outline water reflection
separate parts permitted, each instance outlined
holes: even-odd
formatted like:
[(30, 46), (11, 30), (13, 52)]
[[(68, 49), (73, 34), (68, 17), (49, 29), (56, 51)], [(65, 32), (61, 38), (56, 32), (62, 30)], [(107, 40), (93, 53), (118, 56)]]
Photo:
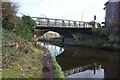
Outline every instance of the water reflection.
[(64, 72), (66, 78), (102, 78), (100, 79), (107, 78), (118, 78), (118, 69), (119, 71), (118, 66), (118, 52), (110, 51), (106, 50), (96, 49), (85, 48), (74, 46), (68, 46), (64, 45), (64, 49), (57, 46), (57, 48), (53, 45), (48, 44), (44, 45), (42, 43), (42, 46), (44, 46), (49, 49), (49, 51), (53, 54), (51, 55), (56, 56), (56, 59)]
[(66, 78), (104, 78), (104, 68), (103, 70), (100, 64), (100, 66), (96, 65), (98, 66), (89, 65), (85, 65), (87, 66), (82, 66), (69, 70), (64, 71)]
[(52, 45), (48, 43), (39, 42), (37, 43), (41, 46), (43, 46), (49, 50), (53, 57), (54, 55), (55, 57), (61, 54), (64, 50), (64, 48), (58, 46)]
[(88, 70), (90, 69), (76, 73), (75, 73), (71, 75), (65, 77), (67, 78), (102, 78), (103, 80), (104, 76), (104, 69), (102, 69), (99, 65), (99, 69), (97, 70)]

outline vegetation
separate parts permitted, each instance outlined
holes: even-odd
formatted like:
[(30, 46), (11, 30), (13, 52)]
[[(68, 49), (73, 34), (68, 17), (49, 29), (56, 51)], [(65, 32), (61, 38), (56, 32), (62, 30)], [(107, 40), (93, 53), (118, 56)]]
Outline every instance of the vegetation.
[(23, 38), (28, 41), (31, 41), (32, 37), (32, 32), (33, 28), (35, 25), (35, 21), (33, 20), (28, 16), (23, 15), (19, 22), (20, 23), (16, 26), (18, 27), (15, 27), (15, 33), (19, 36)]
[(29, 16), (25, 16), (25, 15), (21, 18), (17, 17), (16, 15), (18, 8), (17, 4), (15, 3), (10, 2), (6, 2), (2, 4), (2, 14), (3, 19), (2, 24), (3, 30), (1, 31), (2, 33), (2, 66), (2, 77), (5, 78), (30, 78), (30, 77), (34, 78), (38, 78), (40, 77), (41, 69), (41, 54), (40, 50), (32, 46), (31, 42), (30, 42), (32, 38), (32, 30), (35, 24), (35, 23)]
[(109, 41), (112, 43), (120, 43), (120, 35), (118, 35), (110, 34), (108, 37)]
[[(2, 59), (3, 57), (2, 63), (3, 69), (2, 73), (3, 71), (3, 78), (28, 78), (33, 77), (31, 78), (36, 78), (40, 77), (41, 69), (41, 57), (40, 50), (36, 48), (33, 46), (32, 45), (32, 44), (26, 41), (26, 40), (19, 37), (14, 33), (10, 31), (3, 29), (3, 41), (2, 39), (3, 43), (2, 48), (3, 50), (2, 57), (3, 55)], [(17, 44), (19, 44), (18, 48), (17, 45)]]
[[(42, 69), (41, 64), (42, 64), (41, 60), (42, 56), (41, 54), (41, 50), (34, 47), (32, 43), (31, 44), (32, 38), (33, 36), (32, 31), (35, 25), (36, 25), (34, 20), (31, 19), (30, 16), (23, 15), (20, 19), (17, 15), (16, 17), (16, 15), (18, 8), (17, 4), (8, 2), (7, 3), (3, 3), (3, 10), (2, 12), (3, 16), (2, 27), (3, 25), (3, 30), (1, 31), (3, 36), (2, 41), (2, 69), (0, 69), (0, 73), (2, 70), (2, 77), (5, 78), (38, 78), (42, 77), (40, 75), (42, 71), (41, 71)], [(57, 63), (52, 57), (51, 59), (51, 65), (52, 65), (56, 68), (54, 72), (55, 72), (55, 74), (56, 78), (63, 77), (63, 75), (64, 74), (60, 73), (61, 69), (59, 65)]]
[(99, 35), (100, 38), (103, 39), (107, 40), (110, 33), (109, 32), (108, 28), (104, 28), (106, 27), (102, 28), (101, 29)]
[(3, 17), (2, 23), (2, 27), (6, 29), (11, 30), (15, 27), (14, 26), (17, 22), (18, 21), (17, 18), (16, 14), (18, 10), (19, 6), (17, 3), (9, 2), (3, 2), (2, 5), (2, 19)]
[(49, 55), (50, 60), (51, 60), (50, 64), (54, 67), (54, 77), (57, 78), (64, 78), (64, 73), (63, 73), (61, 68), (54, 57), (51, 55)]
[[(115, 35), (109, 32), (109, 29), (105, 27), (104, 27), (102, 28), (101, 28), (97, 30), (93, 31), (93, 32), (95, 36), (91, 38), (87, 39), (83, 40), (85, 41), (80, 41), (79, 40), (78, 45), (90, 47), (101, 48), (108, 49), (119, 50), (120, 49), (119, 45), (120, 46), (119, 42), (120, 44), (120, 35)], [(97, 35), (96, 33), (97, 31)]]

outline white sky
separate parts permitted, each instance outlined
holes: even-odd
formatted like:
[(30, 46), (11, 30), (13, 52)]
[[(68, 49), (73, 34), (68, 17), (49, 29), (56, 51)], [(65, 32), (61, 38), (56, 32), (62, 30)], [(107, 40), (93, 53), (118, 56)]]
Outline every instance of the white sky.
[(28, 15), (34, 17), (38, 17), (42, 16), (51, 18), (55, 18), (66, 19), (84, 21), (92, 21), (94, 16), (95, 15), (96, 15), (97, 21), (100, 22), (104, 21), (104, 19), (105, 11), (103, 10), (104, 6), (104, 4), (109, 0), (11, 0), (15, 2), (17, 1), (18, 2), (20, 6), (19, 13), (24, 13), (22, 14)]

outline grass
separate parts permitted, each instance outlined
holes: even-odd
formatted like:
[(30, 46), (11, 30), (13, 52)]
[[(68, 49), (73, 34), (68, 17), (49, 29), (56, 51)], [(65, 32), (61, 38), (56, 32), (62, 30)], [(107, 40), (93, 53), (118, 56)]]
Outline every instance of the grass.
[[(2, 67), (3, 65), (1, 72), (2, 70), (2, 77), (5, 78), (40, 78), (41, 70), (41, 66), (40, 66), (42, 62), (41, 61), (41, 51), (35, 47), (30, 43), (23, 39), (17, 36), (17, 35), (10, 31), (3, 29), (2, 36), (3, 34), (2, 42), (3, 40), (2, 45)], [(22, 47), (23, 48), (16, 48), (13, 44), (15, 43), (19, 43)]]
[(61, 68), (54, 57), (53, 56), (49, 54), (49, 57), (51, 61), (50, 63), (54, 68), (54, 77), (57, 78), (64, 78), (64, 73), (63, 73)]
[[(3, 40), (2, 45), (2, 67), (3, 65), (1, 72), (2, 70), (2, 77), (5, 78), (41, 78), (40, 73), (41, 75), (42, 69), (42, 65), (41, 67), (42, 62), (41, 58), (42, 58), (41, 52), (42, 50), (35, 47), (29, 42), (28, 42), (25, 40), (19, 37), (14, 33), (10, 31), (3, 29), (2, 36), (3, 34), (2, 42)], [(57, 78), (64, 78), (64, 75), (61, 68), (57, 62), (56, 62), (55, 58), (50, 55), (50, 61), (51, 65), (55, 68), (53, 73), (56, 79)], [(17, 43), (23, 47), (21, 48), (16, 48), (16, 46), (12, 44)]]

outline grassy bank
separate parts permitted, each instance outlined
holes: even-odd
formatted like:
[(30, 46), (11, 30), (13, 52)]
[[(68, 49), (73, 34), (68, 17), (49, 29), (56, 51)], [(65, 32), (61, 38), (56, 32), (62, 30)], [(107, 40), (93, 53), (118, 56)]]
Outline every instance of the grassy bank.
[[(42, 56), (41, 52), (42, 54), (42, 49), (38, 49), (32, 45), (33, 44), (29, 42), (24, 39), (21, 39), (23, 38), (17, 36), (15, 33), (8, 30), (3, 29), (2, 33), (3, 37), (2, 40), (3, 38), (2, 42), (3, 40), (2, 48), (3, 52), (2, 50), (2, 71), (1, 69), (2, 73), (2, 77), (5, 78), (41, 78), (40, 74), (42, 73), (42, 66), (41, 68), (42, 63), (41, 60)], [(64, 75), (61, 68), (55, 59), (51, 54), (49, 54), (50, 64), (54, 69), (53, 73), (55, 78), (64, 78)], [(19, 45), (17, 48), (17, 44)]]
[(53, 67), (54, 71), (54, 77), (57, 78), (64, 78), (64, 73), (63, 73), (61, 68), (59, 64), (57, 62), (55, 58), (50, 54), (49, 53), (50, 63)]
[(8, 30), (3, 29), (2, 34), (3, 35), (2, 42), (2, 71), (1, 69), (2, 73), (2, 77), (5, 78), (31, 78), (29, 77), (34, 78), (39, 78), (41, 73), (41, 55), (40, 53), (41, 51), (33, 46), (32, 45), (31, 43), (26, 41), (26, 40), (19, 37), (14, 33)]

